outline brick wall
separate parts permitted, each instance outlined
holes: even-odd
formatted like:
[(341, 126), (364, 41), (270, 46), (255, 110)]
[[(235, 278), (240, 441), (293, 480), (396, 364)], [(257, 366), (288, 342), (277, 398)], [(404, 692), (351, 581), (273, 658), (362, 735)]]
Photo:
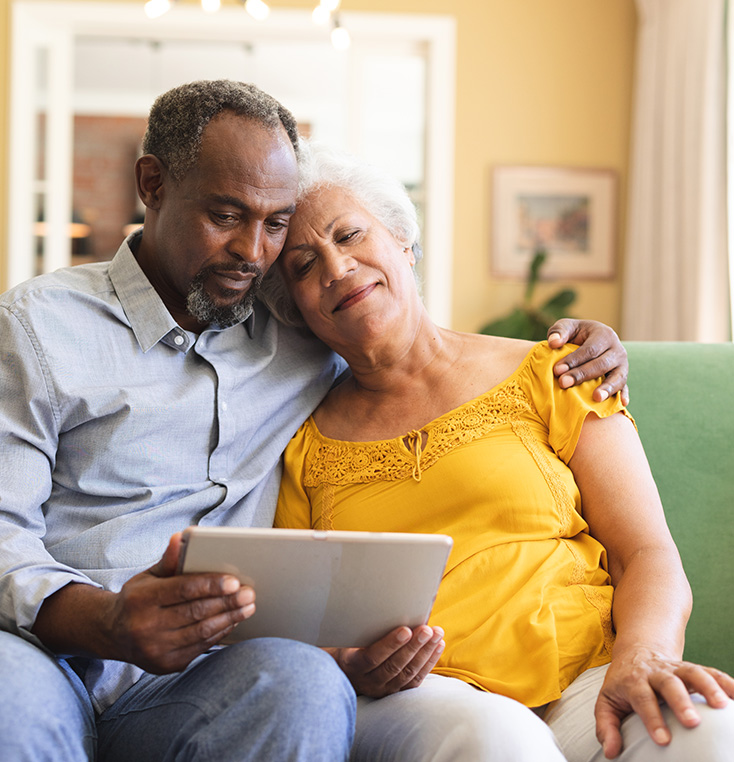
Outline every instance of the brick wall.
[(133, 166), (140, 152), (140, 144), (148, 120), (144, 117), (87, 116), (74, 116), (73, 208), (79, 220), (91, 225), (92, 233), (88, 240), (75, 247), (77, 254), (85, 254), (90, 260), (109, 260), (116, 252), (123, 238), (123, 227), (134, 219), (140, 208), (135, 189)]

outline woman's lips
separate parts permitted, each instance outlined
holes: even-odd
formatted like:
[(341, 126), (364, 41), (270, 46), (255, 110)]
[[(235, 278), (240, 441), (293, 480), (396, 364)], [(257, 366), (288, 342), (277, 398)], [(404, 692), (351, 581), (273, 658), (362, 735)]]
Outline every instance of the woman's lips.
[(363, 300), (365, 298), (375, 289), (378, 283), (371, 283), (367, 285), (359, 287), (351, 291), (339, 301), (333, 311), (334, 312), (347, 309)]

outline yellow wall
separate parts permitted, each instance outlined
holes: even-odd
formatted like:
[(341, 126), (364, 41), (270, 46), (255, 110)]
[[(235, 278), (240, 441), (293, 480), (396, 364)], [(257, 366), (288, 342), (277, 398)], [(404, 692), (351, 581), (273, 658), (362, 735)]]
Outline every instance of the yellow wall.
[(9, 131), (8, 127), (9, 111), (10, 41), (10, 0), (0, 0), (0, 177), (2, 181), (0, 185), (0, 291), (4, 290), (7, 286), (5, 275), (7, 268), (7, 230), (8, 182), (8, 141)]
[[(459, 330), (476, 331), (484, 322), (507, 311), (522, 295), (522, 284), (499, 282), (490, 278), (490, 172), (494, 164), (539, 164), (614, 168), (619, 178), (618, 230), (623, 230), (626, 189), (636, 16), (632, 0), (342, 0), (342, 9), (362, 11), (451, 14), (457, 18), (457, 79), (453, 326)], [(570, 283), (580, 292), (574, 313), (619, 326), (620, 266), (613, 280)], [(0, 143), (5, 148), (0, 156), (0, 176), (7, 178), (10, 20), (9, 0), (0, 1)], [(312, 8), (317, 0), (270, 0), (273, 7)], [(5, 181), (0, 188), (0, 224), (5, 231), (8, 189)], [(5, 271), (5, 234), (0, 237), (0, 273)], [(559, 284), (542, 284), (539, 295), (557, 289)], [(623, 260), (623, 235), (617, 242), (618, 264)]]

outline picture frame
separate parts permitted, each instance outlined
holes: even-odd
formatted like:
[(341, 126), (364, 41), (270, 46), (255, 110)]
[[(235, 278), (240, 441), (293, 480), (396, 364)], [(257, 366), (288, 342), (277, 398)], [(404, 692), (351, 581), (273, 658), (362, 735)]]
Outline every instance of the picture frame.
[(613, 277), (615, 271), (617, 180), (613, 170), (540, 166), (496, 166), (493, 173), (493, 197), (491, 274), (496, 277), (525, 279), (535, 252), (542, 248), (548, 253), (539, 276), (544, 280), (563, 278), (568, 279), (605, 279)]

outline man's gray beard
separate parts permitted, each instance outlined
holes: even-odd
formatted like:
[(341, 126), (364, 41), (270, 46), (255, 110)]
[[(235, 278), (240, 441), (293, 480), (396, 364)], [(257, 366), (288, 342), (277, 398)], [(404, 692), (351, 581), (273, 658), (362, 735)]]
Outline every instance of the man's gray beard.
[(246, 318), (251, 310), (258, 290), (263, 278), (263, 273), (257, 268), (245, 266), (238, 268), (243, 272), (257, 272), (256, 276), (252, 281), (248, 290), (243, 296), (240, 302), (221, 307), (216, 305), (204, 288), (204, 284), (212, 268), (205, 268), (196, 275), (191, 284), (187, 297), (187, 312), (203, 325), (216, 324), (224, 328), (237, 324)]

